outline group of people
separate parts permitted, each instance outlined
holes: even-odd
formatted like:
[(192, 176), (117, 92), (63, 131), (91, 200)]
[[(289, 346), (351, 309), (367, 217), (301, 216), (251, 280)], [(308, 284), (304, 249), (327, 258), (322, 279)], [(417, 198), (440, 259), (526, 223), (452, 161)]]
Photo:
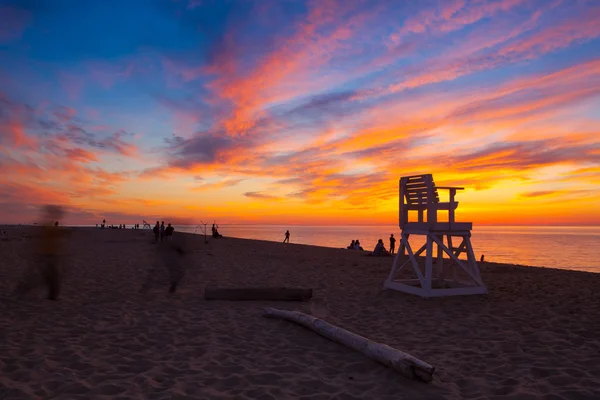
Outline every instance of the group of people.
[(173, 236), (174, 228), (170, 223), (165, 227), (164, 221), (157, 221), (153, 229), (155, 239), (155, 243), (159, 241), (159, 236), (161, 242), (164, 240), (171, 241)]
[(389, 252), (385, 247), (382, 239), (379, 239), (372, 253), (373, 256), (384, 256), (391, 255), (395, 254), (395, 248), (396, 240), (393, 234), (391, 234), (389, 240), (390, 245), (389, 248)]
[[(390, 245), (389, 248), (389, 252), (385, 247), (382, 239), (379, 239), (371, 255), (376, 256), (380, 256), (391, 255), (395, 254), (395, 248), (396, 240), (393, 234), (391, 234), (389, 240)], [(346, 248), (352, 250), (365, 250), (361, 246), (360, 242), (357, 238), (356, 240), (352, 240), (351, 244)]]
[[(127, 228), (126, 224), (119, 224), (118, 227), (113, 225), (108, 226), (106, 225), (106, 221), (104, 218), (101, 224), (100, 223), (100, 228), (102, 229), (106, 228), (115, 229), (127, 229)], [(130, 228), (133, 229), (140, 229), (140, 225), (139, 224), (135, 224)], [(98, 224), (96, 224), (96, 227), (98, 227)]]
[(347, 249), (356, 250), (365, 250), (361, 247), (360, 242), (357, 238), (356, 240), (352, 240), (351, 244), (347, 247)]

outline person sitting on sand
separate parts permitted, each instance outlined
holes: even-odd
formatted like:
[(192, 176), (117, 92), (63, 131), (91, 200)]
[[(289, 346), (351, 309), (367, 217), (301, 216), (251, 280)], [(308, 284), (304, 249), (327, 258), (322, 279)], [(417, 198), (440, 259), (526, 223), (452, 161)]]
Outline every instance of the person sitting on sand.
[(383, 256), (388, 255), (388, 253), (384, 246), (383, 241), (382, 239), (379, 239), (372, 253), (373, 256)]
[(355, 249), (355, 240), (352, 240), (350, 245), (346, 248), (349, 249)]
[(174, 232), (174, 227), (172, 227), (171, 223), (168, 223), (168, 225), (165, 230), (165, 234), (167, 242), (172, 240), (173, 230)]
[(221, 238), (222, 236), (218, 231), (218, 227), (214, 224), (213, 223), (212, 230), (212, 234), (213, 238)]
[(362, 250), (360, 251), (365, 250), (361, 247), (360, 242), (357, 238), (355, 242), (355, 247), (353, 247), (357, 250)]

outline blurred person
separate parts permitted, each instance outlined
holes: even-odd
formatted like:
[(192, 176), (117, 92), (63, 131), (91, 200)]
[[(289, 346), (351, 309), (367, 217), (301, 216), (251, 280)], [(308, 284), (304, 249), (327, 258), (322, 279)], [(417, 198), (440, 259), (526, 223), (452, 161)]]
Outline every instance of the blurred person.
[(62, 238), (67, 235), (67, 232), (58, 227), (59, 221), (64, 215), (64, 211), (61, 206), (51, 205), (46, 205), (43, 210), (43, 216), (42, 233), (38, 245), (39, 263), (36, 268), (31, 269), (23, 281), (18, 284), (17, 291), (18, 295), (24, 295), (37, 286), (39, 281), (38, 277), (41, 277), (44, 285), (48, 287), (48, 299), (57, 301), (60, 293), (61, 279), (60, 257), (64, 244)]
[(165, 266), (168, 273), (169, 285), (168, 293), (175, 293), (178, 286), (185, 274), (185, 268), (183, 260), (187, 253), (185, 235), (179, 235), (177, 241), (170, 240), (164, 245), (155, 247), (156, 255), (152, 257), (153, 262), (148, 272), (148, 276), (145, 283), (141, 289), (142, 293), (146, 292), (152, 283), (160, 273), (160, 270)]
[(172, 241), (173, 234), (174, 228), (171, 224), (172, 223), (168, 223), (168, 225), (165, 230), (165, 234), (167, 242), (168, 241)]
[(159, 221), (156, 221), (156, 225), (154, 226), (153, 231), (155, 239), (155, 242), (158, 242), (160, 227)]

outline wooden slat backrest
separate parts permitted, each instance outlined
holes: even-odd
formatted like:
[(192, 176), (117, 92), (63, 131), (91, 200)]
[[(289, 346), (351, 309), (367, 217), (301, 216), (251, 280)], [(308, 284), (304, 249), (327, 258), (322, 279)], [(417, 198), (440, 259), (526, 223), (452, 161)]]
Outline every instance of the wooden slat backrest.
[[(426, 177), (432, 175), (420, 175), (422, 176), (409, 177), (405, 185), (405, 189), (404, 193), (406, 197), (406, 204), (411, 205), (427, 205), (427, 192), (428, 190)], [(439, 202), (439, 196), (432, 177), (431, 179), (433, 186), (434, 202)]]
[(430, 201), (433, 203), (439, 203), (439, 196), (431, 174), (425, 174), (416, 176), (402, 177), (400, 181), (400, 212), (399, 219), (401, 229), (408, 221), (408, 214), (409, 210), (416, 210), (418, 213), (418, 222), (424, 222), (425, 211), (427, 213), (427, 219), (429, 223), (434, 223), (436, 219), (436, 214), (437, 210), (433, 207), (428, 207)]

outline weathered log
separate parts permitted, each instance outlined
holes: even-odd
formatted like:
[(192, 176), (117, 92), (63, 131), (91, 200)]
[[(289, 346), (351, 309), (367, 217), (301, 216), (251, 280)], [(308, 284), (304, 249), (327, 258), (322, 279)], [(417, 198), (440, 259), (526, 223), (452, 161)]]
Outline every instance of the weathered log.
[(264, 312), (264, 316), (270, 318), (279, 318), (294, 322), (314, 331), (328, 339), (344, 345), (364, 354), (368, 358), (372, 359), (392, 368), (403, 375), (412, 379), (430, 382), (433, 378), (434, 367), (429, 364), (410, 355), (384, 344), (375, 342), (341, 328), (335, 326), (310, 315), (295, 311), (289, 311), (270, 308), (265, 308)]
[(215, 300), (250, 301), (256, 300), (271, 301), (302, 301), (312, 299), (313, 289), (276, 287), (250, 288), (218, 288), (214, 287), (205, 289), (204, 296), (206, 300)]

